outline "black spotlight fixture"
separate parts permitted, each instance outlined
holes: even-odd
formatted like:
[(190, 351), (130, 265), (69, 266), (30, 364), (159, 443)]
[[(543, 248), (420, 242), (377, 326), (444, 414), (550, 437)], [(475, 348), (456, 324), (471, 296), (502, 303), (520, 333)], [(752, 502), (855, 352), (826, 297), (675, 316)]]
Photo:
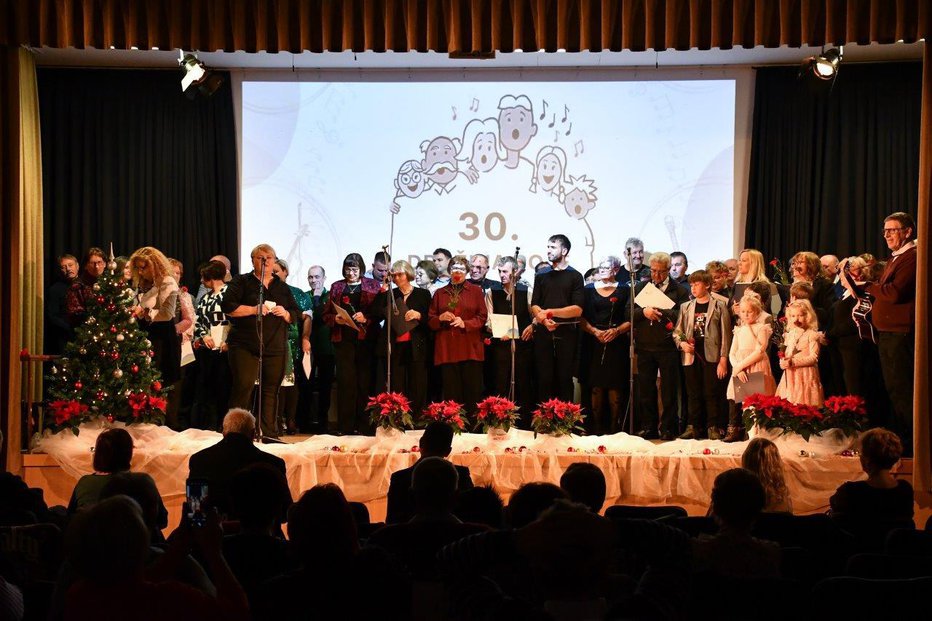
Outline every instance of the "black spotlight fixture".
[(194, 99), (199, 95), (210, 97), (223, 83), (223, 78), (209, 69), (192, 53), (185, 53), (180, 50), (178, 62), (184, 73), (181, 83), (182, 92), (190, 99)]
[(800, 68), (799, 77), (812, 77), (819, 80), (835, 82), (843, 55), (843, 47), (829, 49), (818, 56), (809, 57), (803, 60)]

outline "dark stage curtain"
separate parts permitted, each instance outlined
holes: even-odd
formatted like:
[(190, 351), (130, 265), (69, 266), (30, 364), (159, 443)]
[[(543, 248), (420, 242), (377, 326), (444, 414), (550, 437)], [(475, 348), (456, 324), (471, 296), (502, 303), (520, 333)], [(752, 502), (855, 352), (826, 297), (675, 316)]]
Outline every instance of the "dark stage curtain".
[(930, 36), (932, 13), (928, 0), (381, 0), (187, 0), (183, 2), (158, 2), (151, 0), (0, 0), (0, 45), (19, 45), (108, 49), (174, 49), (313, 52), (354, 50), (483, 53), (529, 51), (675, 50), (745, 47), (818, 46), (830, 43), (910, 43)]
[(214, 96), (190, 101), (181, 92), (179, 71), (79, 70), (51, 69), (38, 71), (43, 167), (46, 265), (48, 277), (54, 277), (54, 257), (66, 251), (79, 257), (89, 245), (108, 249), (111, 241), (116, 255), (129, 255), (138, 247), (150, 245), (185, 263), (184, 284), (191, 288), (198, 284), (197, 265), (217, 253), (227, 254), (237, 267), (237, 178), (234, 112), (229, 75)]
[(872, 65), (842, 65), (831, 93), (824, 83), (814, 90), (806, 80), (798, 80), (796, 67), (759, 69), (756, 83), (745, 245), (785, 260), (801, 249), (844, 256), (869, 252), (884, 258), (888, 253), (881, 234), (883, 217), (897, 210), (915, 215), (918, 200), (922, 73), (922, 63), (888, 63)]

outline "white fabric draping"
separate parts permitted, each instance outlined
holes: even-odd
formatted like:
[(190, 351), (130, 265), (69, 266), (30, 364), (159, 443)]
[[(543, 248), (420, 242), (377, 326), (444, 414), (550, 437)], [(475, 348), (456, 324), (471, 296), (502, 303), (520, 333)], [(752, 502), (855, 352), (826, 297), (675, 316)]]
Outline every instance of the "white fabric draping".
[[(512, 430), (504, 440), (495, 440), (484, 434), (464, 434), (454, 437), (451, 461), (469, 467), (475, 485), (492, 485), (501, 495), (509, 495), (524, 483), (534, 481), (558, 482), (568, 465), (577, 461), (590, 461), (602, 469), (607, 479), (607, 496), (624, 504), (654, 504), (671, 502), (708, 505), (714, 478), (723, 471), (738, 466), (747, 442), (728, 444), (717, 441), (680, 440), (657, 444), (623, 433), (607, 436), (535, 437), (532, 432)], [(285, 459), (288, 480), (294, 498), (316, 484), (333, 482), (340, 486), (351, 501), (370, 502), (385, 498), (392, 472), (409, 466), (417, 460), (416, 449), (421, 430), (364, 436), (314, 436), (296, 443), (259, 445), (261, 449)], [(829, 497), (842, 482), (864, 477), (857, 457), (837, 455), (854, 441), (832, 431), (806, 442), (797, 436), (781, 436), (766, 432), (782, 450), (787, 482), (797, 512), (812, 512), (827, 507)], [(178, 432), (156, 425), (134, 425), (126, 427), (134, 439), (133, 471), (147, 472), (154, 478), (163, 497), (183, 496), (189, 455), (220, 440), (221, 434), (197, 430)], [(76, 477), (92, 472), (92, 449), (100, 432), (110, 425), (99, 422), (82, 425), (78, 436), (68, 431), (43, 437), (38, 448), (52, 457), (70, 475)]]

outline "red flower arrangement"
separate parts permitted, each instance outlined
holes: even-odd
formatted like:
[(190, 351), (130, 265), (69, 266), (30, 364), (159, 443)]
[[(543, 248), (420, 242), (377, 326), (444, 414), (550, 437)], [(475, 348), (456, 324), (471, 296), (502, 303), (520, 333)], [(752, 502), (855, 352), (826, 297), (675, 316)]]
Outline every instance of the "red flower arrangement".
[(507, 432), (516, 423), (518, 416), (518, 406), (512, 401), (506, 398), (497, 396), (491, 396), (477, 403), (477, 409), (476, 418), (477, 425), (481, 425), (484, 431), (495, 428), (503, 430)]
[(745, 427), (757, 426), (762, 429), (781, 429), (783, 434), (796, 433), (808, 441), (811, 435), (819, 435), (827, 429), (838, 428), (846, 435), (853, 435), (860, 431), (865, 420), (866, 412), (863, 398), (852, 395), (827, 398), (822, 408), (804, 404), (796, 404), (779, 397), (756, 394), (745, 399), (742, 405)]
[(421, 424), (425, 426), (432, 422), (440, 422), (445, 423), (451, 427), (456, 434), (461, 434), (465, 429), (466, 422), (465, 411), (462, 405), (452, 400), (443, 401), (430, 403), (423, 411), (420, 418)]
[(413, 427), (410, 402), (406, 396), (400, 393), (390, 392), (383, 392), (369, 399), (366, 408), (372, 424), (387, 429), (403, 429)]
[(78, 428), (80, 424), (88, 420), (89, 407), (74, 400), (56, 400), (48, 403), (48, 409), (54, 418), (54, 427), (61, 428), (70, 427), (74, 434), (78, 436)]
[(131, 422), (153, 422), (157, 419), (160, 423), (164, 417), (164, 413), (167, 406), (167, 400), (161, 397), (149, 395), (141, 392), (131, 393), (128, 397), (128, 402), (130, 410)]
[(582, 406), (557, 399), (551, 399), (538, 405), (538, 409), (533, 412), (531, 425), (536, 433), (544, 433), (556, 436), (568, 435), (575, 431), (583, 432), (581, 424), (585, 417), (582, 413)]

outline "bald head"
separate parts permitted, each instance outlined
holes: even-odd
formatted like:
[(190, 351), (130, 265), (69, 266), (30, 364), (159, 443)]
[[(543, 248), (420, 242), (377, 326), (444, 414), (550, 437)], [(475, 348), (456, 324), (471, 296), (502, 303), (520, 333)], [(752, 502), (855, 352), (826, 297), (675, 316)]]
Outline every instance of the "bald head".
[(240, 408), (231, 408), (224, 418), (222, 427), (223, 435), (234, 433), (238, 433), (250, 437), (254, 436), (256, 420), (254, 416), (247, 410)]

